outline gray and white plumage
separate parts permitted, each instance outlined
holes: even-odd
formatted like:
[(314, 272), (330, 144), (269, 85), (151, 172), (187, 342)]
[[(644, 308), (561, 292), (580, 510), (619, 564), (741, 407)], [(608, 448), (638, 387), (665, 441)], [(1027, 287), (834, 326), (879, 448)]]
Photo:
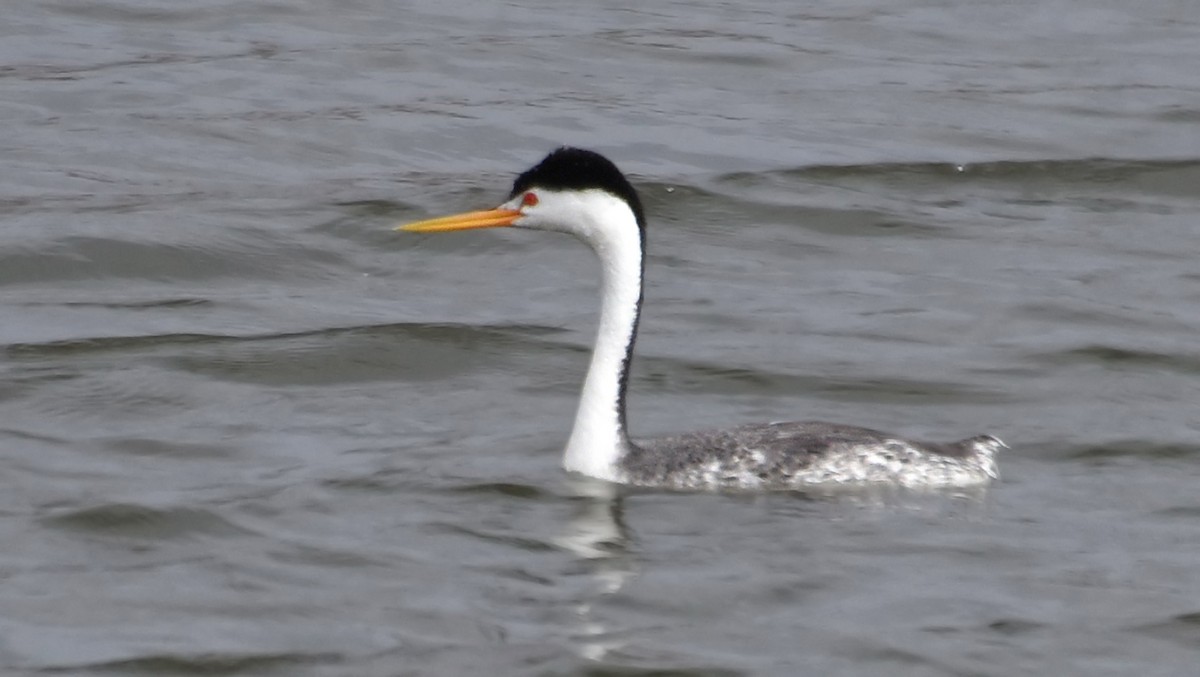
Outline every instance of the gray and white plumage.
[(768, 424), (750, 424), (728, 429), (697, 432), (639, 442), (631, 446), (619, 461), (620, 481), (633, 485), (677, 488), (798, 489), (820, 485), (873, 484), (884, 483), (907, 487), (963, 487), (983, 485), (999, 477), (994, 454), (1004, 445), (995, 437), (983, 435), (949, 443), (914, 442), (871, 429), (821, 422), (784, 422)]
[(565, 232), (584, 240), (598, 255), (602, 271), (600, 321), (572, 432), (564, 452), (563, 465), (568, 470), (604, 480), (639, 486), (685, 489), (794, 489), (815, 486), (877, 484), (924, 488), (980, 486), (998, 477), (995, 455), (1004, 443), (987, 434), (949, 443), (923, 443), (865, 428), (821, 422), (795, 422), (748, 425), (637, 442), (630, 439), (626, 427), (626, 390), (642, 302), (646, 225), (640, 197), (622, 173), (602, 155), (581, 149), (560, 148), (517, 178), (507, 201), (495, 209), (427, 220), (400, 227), (405, 230), (427, 232), (503, 226)]

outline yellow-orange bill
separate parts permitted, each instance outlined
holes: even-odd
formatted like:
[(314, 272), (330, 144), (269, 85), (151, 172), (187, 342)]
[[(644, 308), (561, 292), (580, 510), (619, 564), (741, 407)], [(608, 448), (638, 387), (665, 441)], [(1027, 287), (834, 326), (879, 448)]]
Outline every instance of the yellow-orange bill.
[(505, 226), (511, 226), (515, 220), (521, 216), (521, 211), (506, 209), (493, 209), (463, 213), (410, 223), (398, 226), (394, 229), (412, 232), (437, 232)]

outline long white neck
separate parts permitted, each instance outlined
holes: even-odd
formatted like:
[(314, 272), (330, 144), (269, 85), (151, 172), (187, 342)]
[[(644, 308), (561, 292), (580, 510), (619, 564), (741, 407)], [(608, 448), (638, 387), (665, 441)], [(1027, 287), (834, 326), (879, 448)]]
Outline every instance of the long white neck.
[[(563, 465), (568, 470), (611, 481), (619, 481), (618, 461), (631, 447), (626, 431), (624, 405), (625, 385), (639, 318), (642, 290), (643, 250), (636, 221), (624, 202), (618, 202), (613, 209), (596, 219), (609, 221), (604, 228), (584, 225), (574, 232), (591, 245), (602, 263), (602, 302), (596, 341), (580, 398), (573, 429), (565, 451)], [(613, 221), (622, 222), (622, 228), (613, 228)]]

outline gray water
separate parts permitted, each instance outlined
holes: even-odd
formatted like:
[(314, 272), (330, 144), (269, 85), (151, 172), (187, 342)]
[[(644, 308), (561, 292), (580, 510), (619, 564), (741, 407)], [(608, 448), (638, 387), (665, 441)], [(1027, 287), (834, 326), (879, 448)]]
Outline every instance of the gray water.
[[(1196, 675), (1200, 652), (1200, 17), (1194, 2), (1077, 0), (652, 3), (641, 9), (584, 2), (107, 2), (5, 2), (0, 40), (0, 671), (7, 675)], [(1008, 441), (999, 484), (978, 493), (824, 492), (757, 495), (617, 491), (567, 476), (558, 466), (594, 329), (597, 266), (584, 246), (560, 235), (490, 231), (425, 237), (391, 232), (394, 223), (499, 203), (514, 175), (563, 142), (601, 150), (634, 177), (650, 215), (647, 303), (631, 388), (631, 425), (639, 436), (769, 419), (828, 419), (939, 440), (990, 432)]]

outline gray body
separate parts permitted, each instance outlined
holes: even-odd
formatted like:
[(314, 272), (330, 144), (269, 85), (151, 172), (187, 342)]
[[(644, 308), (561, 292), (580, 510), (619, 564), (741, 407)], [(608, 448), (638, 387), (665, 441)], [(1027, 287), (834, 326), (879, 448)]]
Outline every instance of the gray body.
[(987, 434), (949, 443), (927, 443), (910, 441), (867, 428), (820, 422), (788, 422), (746, 425), (724, 430), (703, 431), (641, 442), (631, 446), (618, 463), (622, 481), (630, 485), (696, 489), (800, 489), (817, 485), (884, 483), (908, 487), (979, 486), (999, 477), (994, 455), (1004, 443)]

